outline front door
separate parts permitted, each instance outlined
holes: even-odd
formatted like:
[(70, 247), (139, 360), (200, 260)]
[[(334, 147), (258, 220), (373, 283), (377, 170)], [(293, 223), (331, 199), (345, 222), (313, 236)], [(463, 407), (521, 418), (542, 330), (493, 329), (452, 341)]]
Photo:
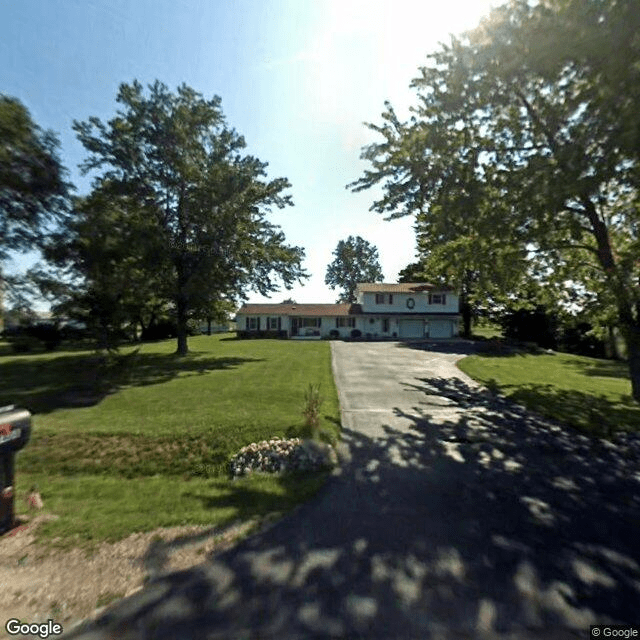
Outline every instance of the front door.
[(291, 319), (291, 335), (293, 336), (297, 336), (298, 334), (298, 318), (294, 317), (292, 318)]

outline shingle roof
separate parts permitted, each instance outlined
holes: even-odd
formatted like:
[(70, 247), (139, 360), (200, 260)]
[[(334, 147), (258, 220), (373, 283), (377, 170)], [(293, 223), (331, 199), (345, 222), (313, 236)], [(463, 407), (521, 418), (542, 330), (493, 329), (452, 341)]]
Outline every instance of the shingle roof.
[(358, 290), (362, 292), (377, 292), (400, 293), (410, 293), (418, 291), (431, 290), (436, 288), (436, 285), (428, 283), (361, 283), (357, 285)]
[(345, 316), (361, 314), (362, 312), (361, 306), (356, 304), (345, 303), (342, 304), (246, 304), (236, 313), (246, 315), (277, 315), (300, 316)]

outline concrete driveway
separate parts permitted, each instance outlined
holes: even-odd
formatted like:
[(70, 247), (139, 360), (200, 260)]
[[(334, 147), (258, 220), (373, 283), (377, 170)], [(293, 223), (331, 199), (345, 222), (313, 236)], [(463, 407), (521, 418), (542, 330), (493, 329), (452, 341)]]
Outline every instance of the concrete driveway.
[(138, 594), (118, 604), (89, 629), (68, 636), (83, 639), (325, 638), (587, 638), (590, 624), (609, 621), (640, 624), (640, 449), (636, 440), (606, 446), (539, 419), (510, 404), (493, 398), (459, 372), (453, 363), (473, 348), (468, 344), (352, 343), (332, 342), (333, 364), (343, 412), (345, 462), (316, 498), (274, 526), (196, 568), (158, 578)]

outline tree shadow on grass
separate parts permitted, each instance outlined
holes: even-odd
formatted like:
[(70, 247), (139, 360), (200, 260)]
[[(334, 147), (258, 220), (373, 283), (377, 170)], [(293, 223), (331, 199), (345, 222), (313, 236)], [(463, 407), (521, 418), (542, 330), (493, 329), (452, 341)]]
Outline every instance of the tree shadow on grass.
[[(611, 400), (605, 396), (571, 390), (562, 389), (550, 384), (499, 385), (493, 378), (485, 383), (485, 389), (477, 391), (474, 395), (483, 394), (498, 406), (511, 406), (516, 403), (526, 406), (530, 411), (535, 411), (551, 420), (559, 420), (554, 416), (566, 416), (565, 424), (588, 435), (604, 438), (610, 438), (621, 432), (640, 431), (640, 406), (635, 406), (631, 398), (628, 398), (628, 404), (622, 405)], [(437, 389), (440, 394), (447, 398), (453, 392), (459, 402), (464, 402), (464, 394), (459, 389), (467, 385), (462, 381), (455, 379), (450, 380), (426, 379), (421, 379)], [(501, 391), (509, 392), (509, 400), (499, 395)]]
[(608, 377), (629, 380), (629, 368), (626, 362), (610, 360), (598, 360), (594, 359), (587, 361), (581, 361), (571, 362), (572, 366), (576, 367), (583, 375), (595, 377)]
[[(521, 403), (545, 416), (558, 419), (562, 416), (567, 424), (586, 433), (602, 437), (611, 437), (616, 431), (634, 431), (640, 429), (640, 405), (634, 401), (630, 395), (623, 397), (621, 402), (612, 400), (607, 395), (584, 392), (574, 389), (562, 389), (550, 384), (522, 384), (514, 385), (499, 383), (494, 379), (483, 382), (492, 394), (496, 394), (503, 390), (515, 402)], [(513, 358), (528, 355), (553, 355), (561, 359), (566, 366), (575, 369), (582, 375), (609, 377), (625, 380), (629, 378), (624, 363), (593, 359), (576, 359), (571, 355), (553, 352), (516, 350), (510, 347), (487, 352), (467, 346), (463, 343), (452, 342), (443, 344), (438, 352), (457, 355), (472, 353), (480, 357), (499, 358)], [(409, 343), (403, 346), (429, 351), (437, 351), (431, 343)]]
[(544, 384), (528, 384), (518, 386), (510, 396), (515, 401), (523, 404), (547, 416), (567, 416), (569, 424), (588, 434), (592, 434), (601, 437), (610, 437), (619, 431), (636, 431), (640, 429), (640, 405), (635, 406), (631, 399), (625, 404), (615, 403), (602, 394), (598, 395), (572, 390), (560, 389), (552, 385)]
[[(192, 569), (158, 577), (145, 590), (110, 609), (91, 628), (119, 638), (298, 638), (321, 637), (382, 638), (492, 638), (496, 637), (552, 639), (583, 637), (592, 623), (640, 624), (640, 546), (639, 462), (625, 443), (607, 443), (542, 420), (509, 401), (455, 379), (422, 378), (413, 387), (425, 395), (413, 407), (380, 414), (374, 431), (346, 428), (343, 433), (352, 456), (311, 501), (275, 525)], [(261, 498), (242, 494), (208, 498), (211, 508)], [(79, 632), (68, 637), (95, 638)], [(633, 451), (640, 452), (640, 440), (636, 439)]]
[(179, 358), (174, 354), (141, 354), (137, 350), (129, 354), (106, 357), (94, 354), (67, 355), (43, 358), (22, 358), (0, 363), (0, 405), (13, 404), (22, 406), (34, 413), (47, 413), (57, 409), (95, 406), (108, 395), (126, 386), (143, 386), (163, 383), (180, 376), (192, 376), (203, 375), (214, 371), (236, 368), (245, 363), (261, 361), (257, 358), (202, 356), (195, 354)]

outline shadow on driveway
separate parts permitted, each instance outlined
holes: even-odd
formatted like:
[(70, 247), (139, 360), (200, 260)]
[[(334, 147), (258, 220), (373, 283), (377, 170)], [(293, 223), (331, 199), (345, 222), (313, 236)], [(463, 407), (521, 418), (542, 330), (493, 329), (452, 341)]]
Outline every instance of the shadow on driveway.
[[(72, 633), (68, 638), (137, 638), (154, 639), (347, 637), (352, 638), (585, 638), (590, 624), (609, 621), (640, 624), (640, 448), (637, 437), (621, 436), (615, 444), (591, 439), (532, 416), (515, 405), (455, 379), (422, 378), (414, 386), (424, 392), (424, 402), (380, 416), (386, 437), (373, 439), (351, 429), (343, 432), (352, 456), (313, 500), (270, 528), (193, 569), (159, 577), (138, 594), (116, 605), (83, 633)], [(434, 397), (464, 411), (456, 419), (441, 419)]]
[(399, 348), (413, 349), (423, 351), (445, 354), (468, 355), (477, 353), (482, 350), (482, 345), (474, 341), (461, 338), (453, 338), (455, 339), (427, 340), (403, 340), (396, 343)]

